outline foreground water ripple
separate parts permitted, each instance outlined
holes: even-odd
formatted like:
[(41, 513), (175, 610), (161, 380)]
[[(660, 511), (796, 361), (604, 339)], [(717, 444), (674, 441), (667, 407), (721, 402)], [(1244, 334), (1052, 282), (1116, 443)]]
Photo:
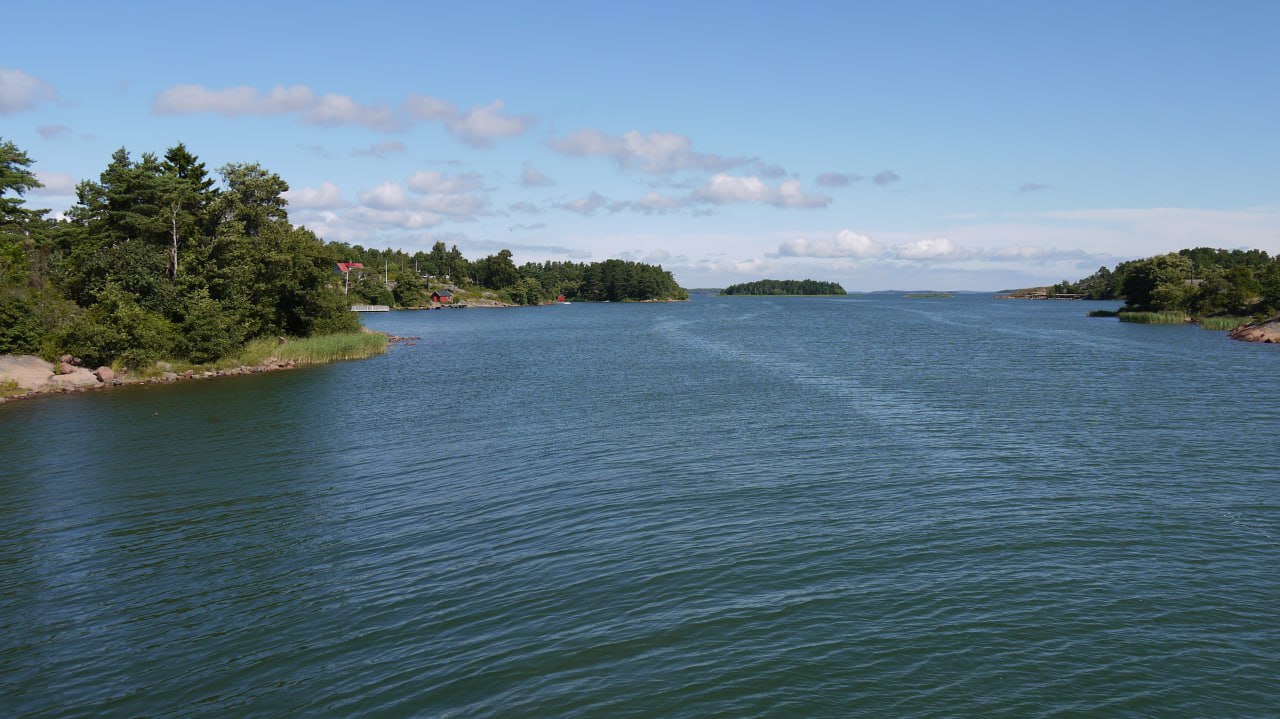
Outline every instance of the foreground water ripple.
[(1272, 716), (1280, 704), (1272, 686), (1280, 671), (1280, 468), (1269, 449), (1280, 430), (1280, 415), (1269, 388), (1278, 354), (1190, 327), (1146, 327), (1085, 318), (1082, 303), (1007, 303), (984, 298), (699, 298), (682, 305), (571, 305), (496, 312), (389, 313), (369, 324), (423, 340), (370, 360), (277, 374), (14, 403), (0, 407), (0, 710), (7, 716), (848, 717)]

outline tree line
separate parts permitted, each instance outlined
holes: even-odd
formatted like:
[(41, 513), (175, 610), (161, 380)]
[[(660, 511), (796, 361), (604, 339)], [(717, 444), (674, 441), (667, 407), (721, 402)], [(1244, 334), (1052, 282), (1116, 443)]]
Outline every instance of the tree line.
[(732, 285), (721, 290), (721, 295), (847, 295), (845, 290), (839, 283), (810, 280), (782, 280), (764, 279), (762, 280)]
[[(148, 152), (135, 159), (123, 148), (115, 152), (98, 179), (78, 183), (75, 204), (58, 220), (26, 205), (25, 194), (41, 186), (26, 152), (0, 137), (0, 354), (76, 355), (87, 364), (123, 363), (137, 368), (163, 358), (205, 363), (233, 354), (249, 340), (278, 334), (299, 337), (357, 330), (360, 324), (349, 305), (360, 302), (410, 307), (428, 304), (433, 287), (486, 288), (517, 304), (537, 304), (563, 295), (571, 299), (620, 301), (688, 298), (669, 273), (658, 267), (631, 262), (514, 264), (509, 249), (473, 262), (438, 241), (430, 251), (413, 253), (323, 241), (307, 228), (290, 223), (285, 195), (289, 184), (257, 163), (228, 163), (212, 172), (180, 142), (160, 156)], [(339, 262), (362, 262), (366, 269), (343, 278), (335, 271)]]
[(1120, 263), (1113, 270), (1103, 267), (1089, 276), (1075, 282), (1064, 281), (1054, 286), (1054, 293), (1080, 294), (1089, 299), (1125, 301), (1127, 309), (1146, 311), (1180, 311), (1193, 316), (1205, 317), (1223, 315), (1242, 316), (1280, 313), (1280, 258), (1272, 258), (1262, 250), (1228, 250), (1201, 247)]
[(380, 250), (334, 243), (348, 260), (366, 265), (351, 282), (350, 293), (368, 303), (404, 307), (429, 305), (432, 288), (451, 284), (459, 287), (492, 290), (501, 299), (517, 305), (534, 305), (553, 301), (562, 296), (571, 301), (643, 301), (688, 299), (688, 294), (662, 266), (613, 259), (590, 263), (554, 262), (515, 264), (512, 251), (504, 249), (493, 255), (472, 261), (463, 257), (456, 246), (447, 250), (444, 242), (436, 242), (430, 251), (410, 254), (400, 250)]

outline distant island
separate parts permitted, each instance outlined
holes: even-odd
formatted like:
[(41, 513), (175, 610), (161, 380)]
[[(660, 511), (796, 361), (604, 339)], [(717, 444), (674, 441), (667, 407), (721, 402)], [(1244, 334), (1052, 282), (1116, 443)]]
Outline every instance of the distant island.
[(773, 296), (832, 295), (847, 295), (845, 290), (839, 283), (810, 280), (781, 280), (765, 279), (757, 281), (733, 285), (727, 287), (721, 290), (720, 295), (766, 295)]

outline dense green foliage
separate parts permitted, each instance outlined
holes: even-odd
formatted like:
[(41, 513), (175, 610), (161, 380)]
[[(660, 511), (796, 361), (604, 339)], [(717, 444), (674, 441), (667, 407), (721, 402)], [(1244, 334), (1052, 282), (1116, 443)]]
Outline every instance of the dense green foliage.
[(765, 279), (757, 281), (733, 285), (725, 288), (721, 291), (721, 295), (847, 295), (843, 287), (837, 283), (811, 280), (779, 280)]
[[(181, 143), (159, 157), (148, 152), (135, 160), (121, 147), (98, 178), (77, 185), (77, 201), (61, 221), (47, 220), (45, 210), (26, 208), (24, 194), (40, 186), (25, 152), (0, 138), (0, 354), (76, 355), (87, 365), (121, 363), (137, 369), (161, 359), (207, 364), (236, 354), (252, 340), (283, 335), (302, 337), (352, 332), (360, 326), (349, 305), (363, 302), (407, 307), (428, 305), (432, 290), (449, 285), (462, 290), (489, 291), (516, 304), (538, 304), (562, 296), (582, 300), (634, 301), (687, 298), (687, 294), (662, 268), (614, 259), (592, 264), (554, 263), (515, 265), (509, 249), (473, 262), (438, 241), (431, 251), (414, 254), (324, 242), (310, 231), (289, 222), (285, 180), (256, 164), (230, 163), (211, 174)], [(338, 262), (362, 262), (366, 269), (343, 276), (335, 271)]]
[(1196, 248), (1118, 264), (1112, 271), (1104, 267), (1078, 282), (1063, 282), (1054, 287), (1055, 293), (1079, 293), (1088, 299), (1125, 300), (1127, 310), (1150, 312), (1176, 312), (1201, 317), (1220, 315), (1260, 315), (1280, 312), (1280, 258), (1272, 258), (1260, 250), (1233, 250)]
[(516, 266), (508, 249), (472, 262), (465, 259), (455, 246), (446, 251), (444, 243), (437, 241), (430, 252), (407, 253), (400, 250), (382, 250), (334, 244), (346, 261), (363, 263), (367, 269), (352, 280), (350, 293), (361, 302), (408, 307), (429, 305), (432, 288), (448, 283), (465, 288), (495, 291), (499, 297), (518, 305), (532, 305), (552, 301), (561, 296), (574, 301), (643, 301), (688, 299), (688, 293), (676, 283), (670, 272), (658, 266), (613, 259), (592, 263), (556, 262), (532, 263)]
[(303, 336), (355, 330), (360, 325), (337, 290), (332, 270), (337, 254), (308, 230), (290, 225), (286, 211), (285, 180), (255, 164), (229, 164), (219, 169), (220, 184), (181, 143), (160, 157), (147, 153), (135, 160), (122, 147), (96, 181), (84, 181), (77, 186), (77, 202), (60, 222), (43, 220), (43, 211), (23, 209), (20, 195), (35, 186), (28, 157), (5, 142), (0, 160), (3, 193), (4, 223), (0, 230), (0, 327), (0, 353), (74, 354), (88, 364), (120, 362), (137, 368), (163, 357), (205, 363), (232, 352), (252, 338), (277, 335)]

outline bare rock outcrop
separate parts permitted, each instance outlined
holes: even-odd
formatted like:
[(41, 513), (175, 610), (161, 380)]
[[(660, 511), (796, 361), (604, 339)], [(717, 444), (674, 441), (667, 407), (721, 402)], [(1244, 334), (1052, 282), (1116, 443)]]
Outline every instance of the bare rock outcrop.
[(49, 378), (48, 385), (60, 389), (95, 388), (101, 386), (102, 382), (93, 372), (86, 368), (80, 367), (68, 373), (55, 375)]
[(54, 374), (54, 365), (35, 356), (0, 355), (0, 380), (13, 380), (19, 387), (29, 390), (35, 390), (45, 385)]
[(1262, 321), (1245, 324), (1231, 331), (1229, 335), (1232, 339), (1255, 342), (1272, 343), (1280, 343), (1280, 315)]

